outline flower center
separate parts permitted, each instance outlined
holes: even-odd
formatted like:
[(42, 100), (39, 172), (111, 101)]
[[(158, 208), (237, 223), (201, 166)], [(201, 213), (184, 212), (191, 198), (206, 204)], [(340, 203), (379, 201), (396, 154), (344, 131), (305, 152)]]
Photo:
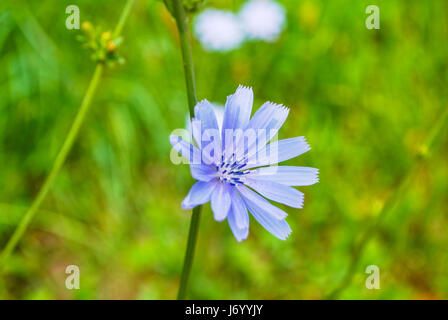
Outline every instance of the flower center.
[(221, 157), (221, 162), (216, 165), (216, 168), (218, 172), (218, 177), (220, 182), (226, 182), (234, 186), (238, 184), (243, 185), (245, 180), (244, 174), (250, 173), (247, 171), (240, 171), (246, 165), (247, 159), (244, 158), (239, 161), (235, 160), (235, 153), (228, 159), (224, 159), (224, 156)]

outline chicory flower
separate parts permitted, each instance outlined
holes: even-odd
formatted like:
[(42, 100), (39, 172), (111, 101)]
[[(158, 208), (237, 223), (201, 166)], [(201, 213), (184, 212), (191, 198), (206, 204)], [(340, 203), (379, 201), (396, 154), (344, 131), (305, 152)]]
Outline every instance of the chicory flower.
[(236, 240), (241, 241), (248, 237), (249, 229), (249, 212), (268, 231), (279, 239), (285, 240), (292, 231), (286, 221), (287, 213), (274, 205), (267, 199), (295, 208), (303, 208), (304, 194), (293, 187), (311, 185), (318, 182), (318, 170), (310, 167), (278, 166), (278, 163), (294, 158), (310, 150), (309, 146), (304, 137), (298, 137), (270, 142), (277, 134), (289, 114), (289, 108), (269, 102), (264, 103), (252, 116), (253, 92), (251, 88), (240, 86), (233, 95), (229, 96), (226, 101), (222, 128), (218, 125), (213, 106), (206, 100), (199, 102), (194, 108), (194, 117), (191, 122), (191, 129), (195, 145), (188, 142), (175, 135), (170, 135), (170, 143), (182, 156), (189, 160), (191, 175), (197, 180), (182, 203), (182, 208), (187, 210), (210, 201), (215, 220), (220, 221), (227, 220)]

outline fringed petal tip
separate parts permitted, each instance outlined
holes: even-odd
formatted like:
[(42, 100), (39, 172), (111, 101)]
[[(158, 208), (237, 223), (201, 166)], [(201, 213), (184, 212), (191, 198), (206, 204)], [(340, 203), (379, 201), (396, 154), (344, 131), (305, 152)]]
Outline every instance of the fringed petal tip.
[(315, 168), (310, 168), (311, 170), (311, 175), (309, 183), (306, 185), (311, 185), (315, 184), (319, 182), (319, 169)]
[(240, 242), (246, 239), (247, 239), (249, 232), (249, 225), (246, 226), (242, 228), (238, 226), (234, 212), (230, 211), (228, 216), (227, 219), (228, 223), (233, 234), (235, 238), (238, 242)]
[(246, 231), (246, 229), (241, 231), (242, 233), (242, 235), (238, 235), (238, 236), (234, 234), (235, 238), (238, 242), (241, 242), (247, 239), (249, 234), (248, 229)]
[(287, 240), (292, 233), (292, 230), (289, 225), (286, 221), (286, 219), (280, 221), (283, 222), (285, 227), (283, 228), (285, 228), (283, 232), (284, 233), (279, 234), (275, 234), (271, 233), (279, 239), (285, 241)]
[(249, 92), (253, 94), (253, 92), (252, 87), (246, 86), (240, 84), (237, 89), (236, 92), (243, 91)]
[(290, 110), (291, 109), (287, 107), (282, 104), (275, 103), (271, 101), (267, 101), (266, 103), (268, 103), (274, 108), (279, 109), (279, 111), (286, 112), (284, 113), (288, 114)]
[(210, 104), (210, 103), (207, 99), (203, 99), (197, 103), (194, 108), (195, 114), (197, 114), (200, 108), (206, 106), (208, 107)]
[(311, 150), (311, 147), (308, 142), (305, 136), (300, 136), (299, 138), (303, 144), (304, 151), (303, 153), (307, 152)]
[(235, 92), (235, 93), (228, 95), (227, 98), (228, 99), (235, 96), (240, 95), (245, 95), (249, 94), (249, 95), (253, 96), (253, 91), (252, 87), (248, 86), (245, 86), (240, 84), (237, 88)]
[(312, 169), (315, 169), (315, 173), (314, 171), (315, 176), (313, 181), (315, 182), (313, 183), (312, 184), (318, 183), (320, 181), (319, 172), (320, 174), (319, 169), (315, 168)]
[(280, 239), (285, 241), (286, 240), (287, 240), (292, 233), (292, 232), (291, 228), (288, 233), (285, 234), (284, 238), (280, 238)]

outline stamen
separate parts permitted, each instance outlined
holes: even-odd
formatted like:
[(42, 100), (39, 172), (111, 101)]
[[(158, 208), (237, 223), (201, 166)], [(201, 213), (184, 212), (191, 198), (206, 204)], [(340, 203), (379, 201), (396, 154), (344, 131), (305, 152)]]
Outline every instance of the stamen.
[(236, 159), (236, 155), (234, 152), (229, 159), (224, 160), (224, 156), (221, 157), (223, 160), (222, 162), (217, 164), (216, 167), (219, 177), (220, 182), (226, 182), (233, 186), (238, 185), (244, 185), (244, 180), (243, 176), (249, 171), (240, 171), (246, 164), (245, 158), (238, 160)]

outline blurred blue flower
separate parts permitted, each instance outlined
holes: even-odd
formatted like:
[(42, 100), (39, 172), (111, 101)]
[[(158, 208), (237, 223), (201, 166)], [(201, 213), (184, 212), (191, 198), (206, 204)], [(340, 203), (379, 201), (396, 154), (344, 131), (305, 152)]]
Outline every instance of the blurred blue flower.
[(261, 40), (269, 42), (275, 41), (281, 33), (286, 23), (286, 10), (282, 5), (272, 0), (250, 0), (243, 4), (239, 13), (235, 14), (229, 11), (212, 8), (205, 10), (198, 15), (194, 22), (194, 32), (196, 37), (201, 43), (204, 48), (209, 51), (215, 51), (226, 52), (240, 47), (245, 40)]
[(191, 122), (191, 131), (196, 145), (191, 144), (174, 135), (169, 136), (172, 147), (189, 160), (192, 177), (197, 180), (182, 203), (182, 209), (189, 209), (210, 201), (215, 220), (220, 221), (227, 220), (236, 240), (241, 241), (247, 238), (249, 230), (249, 212), (263, 227), (279, 239), (285, 240), (292, 231), (285, 219), (287, 215), (284, 211), (270, 203), (267, 199), (296, 208), (303, 208), (304, 194), (292, 187), (312, 185), (318, 182), (318, 170), (310, 167), (276, 166), (276, 164), (298, 156), (311, 149), (303, 137), (299, 137), (269, 142), (276, 136), (287, 117), (289, 109), (270, 102), (264, 103), (251, 118), (253, 99), (253, 93), (251, 88), (240, 86), (233, 95), (229, 96), (226, 101), (222, 128), (219, 127), (213, 107), (206, 99), (195, 105), (194, 116)]
[(286, 13), (284, 7), (280, 4), (274, 1), (268, 0), (250, 0), (244, 4), (239, 13), (239, 15), (244, 32), (249, 39), (262, 40), (270, 42), (277, 39), (284, 27), (286, 20)]
[(221, 51), (223, 52), (238, 48), (242, 44), (245, 35), (241, 28), (241, 26), (236, 15), (229, 11), (213, 9), (207, 9), (198, 15), (195, 21), (194, 28), (195, 35), (200, 41), (204, 48), (211, 51)]

